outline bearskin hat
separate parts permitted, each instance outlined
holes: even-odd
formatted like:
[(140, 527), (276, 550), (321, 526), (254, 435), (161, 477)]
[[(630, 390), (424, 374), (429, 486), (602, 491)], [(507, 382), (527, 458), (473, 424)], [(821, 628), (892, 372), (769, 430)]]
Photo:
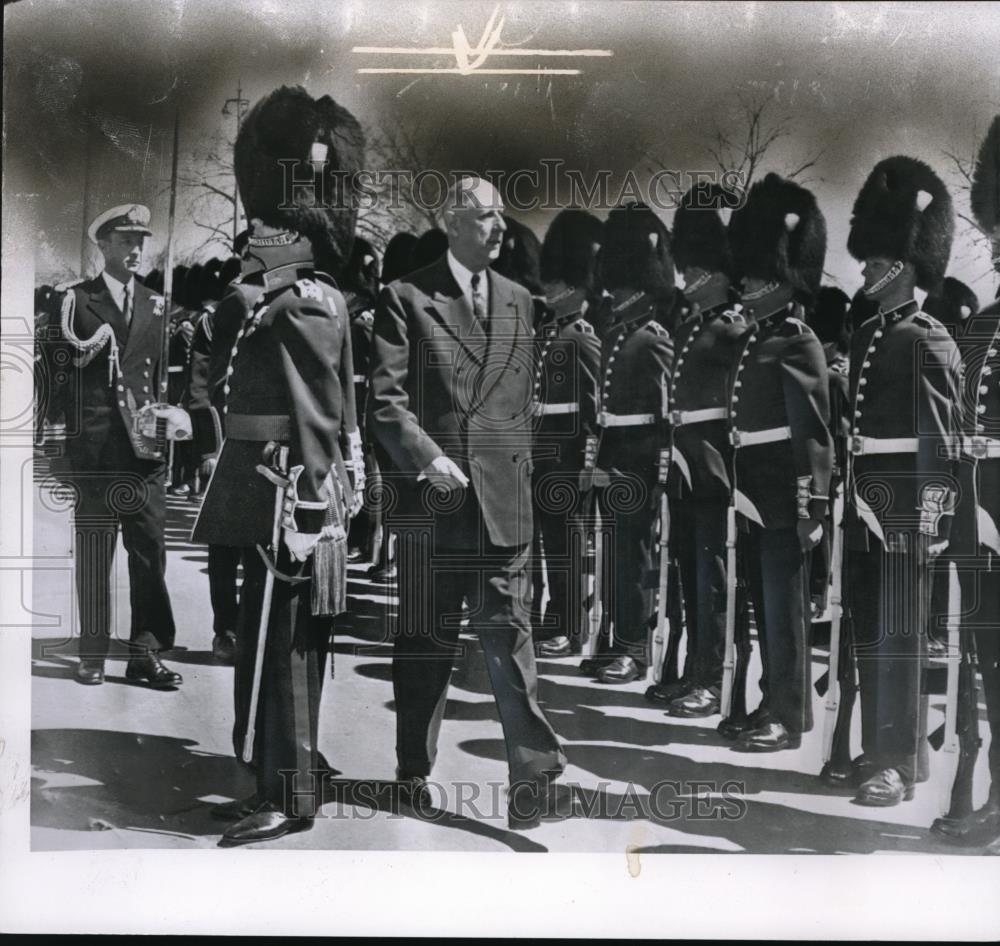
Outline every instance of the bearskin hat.
[(935, 291), (943, 279), (949, 260), (954, 230), (954, 210), (945, 185), (930, 167), (922, 162), (905, 156), (895, 156), (878, 163), (860, 191), (853, 207), (848, 250), (860, 262), (872, 256), (912, 263), (915, 269), (917, 286), (929, 292)]
[(819, 290), (826, 249), (826, 223), (813, 194), (801, 186), (776, 174), (771, 173), (751, 187), (744, 206), (733, 212), (728, 229), (729, 242), (736, 276), (790, 283), (806, 300), (812, 300)]
[(981, 146), (974, 171), (970, 197), (972, 212), (983, 231), (991, 236), (1000, 237), (1000, 116), (996, 116)]
[(671, 255), (669, 230), (651, 208), (641, 203), (633, 203), (612, 210), (604, 224), (599, 255), (598, 268), (600, 287), (606, 290), (629, 288), (646, 291), (655, 295), (665, 295), (674, 288), (674, 267)]
[(353, 242), (350, 258), (339, 274), (338, 282), (341, 288), (365, 296), (373, 301), (378, 294), (379, 282), (379, 262), (377, 253), (373, 246), (367, 239), (356, 236)]
[(806, 311), (806, 322), (823, 344), (836, 343), (840, 350), (846, 351), (848, 335), (847, 315), (851, 300), (841, 289), (831, 286), (823, 286), (817, 294), (815, 304)]
[(382, 281), (387, 284), (412, 272), (412, 261), (414, 249), (419, 239), (412, 233), (402, 231), (395, 234), (389, 241), (386, 246), (382, 262)]
[(510, 216), (504, 215), (506, 229), (498, 257), (492, 265), (494, 271), (512, 280), (538, 296), (542, 293), (540, 274), (540, 265), (541, 243), (533, 231), (528, 227)]
[(720, 272), (732, 277), (732, 260), (726, 228), (719, 213), (723, 209), (735, 209), (739, 204), (739, 196), (714, 183), (702, 181), (696, 184), (684, 195), (674, 217), (672, 243), (675, 264), (680, 273), (690, 267), (698, 267), (710, 272)]
[(542, 281), (548, 283), (561, 281), (572, 287), (591, 289), (593, 284), (596, 253), (602, 238), (602, 223), (596, 216), (582, 209), (564, 209), (558, 213), (549, 226), (542, 244), (540, 263), (540, 273)]
[(436, 261), (448, 251), (448, 237), (444, 230), (436, 227), (424, 232), (417, 240), (413, 247), (411, 255), (409, 272), (414, 272), (425, 267)]
[(269, 226), (294, 230), (311, 240), (318, 268), (335, 273), (350, 256), (357, 215), (354, 175), (362, 168), (365, 144), (362, 130), (354, 116), (327, 95), (315, 100), (302, 88), (282, 86), (256, 103), (241, 124), (234, 149), (235, 175), (248, 219), (258, 218)]
[(968, 285), (953, 277), (945, 277), (938, 291), (928, 295), (922, 306), (923, 311), (937, 319), (946, 326), (960, 326), (970, 317), (977, 314), (979, 310), (979, 303), (975, 294)]

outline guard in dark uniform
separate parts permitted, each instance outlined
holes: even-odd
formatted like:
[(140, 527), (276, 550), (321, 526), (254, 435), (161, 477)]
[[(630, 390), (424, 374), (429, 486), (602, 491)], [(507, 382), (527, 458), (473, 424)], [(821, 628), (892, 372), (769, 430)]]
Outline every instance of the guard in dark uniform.
[(685, 279), (685, 297), (693, 312), (677, 331), (676, 352), (670, 399), (673, 440), (669, 487), (672, 504), (670, 554), (679, 565), (689, 643), (683, 676), (677, 683), (661, 683), (658, 688), (671, 716), (704, 717), (718, 712), (724, 648), (727, 579), (726, 570), (726, 515), (731, 489), (732, 450), (727, 433), (729, 378), (747, 323), (731, 304), (732, 260), (720, 211), (737, 206), (737, 196), (707, 182), (696, 185), (683, 198), (675, 216), (672, 246), (677, 269)]
[[(346, 304), (328, 272), (339, 269), (349, 253), (357, 216), (339, 171), (349, 176), (361, 166), (364, 142), (358, 121), (328, 96), (315, 101), (301, 88), (282, 87), (256, 104), (242, 123), (235, 147), (236, 177), (253, 232), (247, 252), (260, 266), (236, 280), (218, 312), (239, 311), (243, 315), (225, 385), (225, 442), (194, 529), (193, 540), (241, 548), (244, 574), (237, 624), (234, 748), (244, 759), (261, 626), (267, 634), (251, 757), (257, 784), (254, 797), (215, 807), (214, 815), (236, 821), (223, 835), (224, 846), (266, 840), (309, 828), (321, 801), (321, 763), (316, 744), (320, 698), (333, 616), (346, 608), (346, 528), (364, 472), (355, 416), (351, 339)], [(297, 162), (292, 173), (298, 187), (289, 195), (283, 184), (289, 158)], [(315, 205), (316, 193), (324, 193), (338, 205)], [(269, 548), (276, 525), (281, 529), (278, 549)], [(268, 612), (266, 587), (274, 576)]]
[(851, 352), (850, 379), (851, 416), (849, 449), (846, 592), (853, 626), (861, 697), (863, 766), (859, 766), (856, 804), (886, 807), (912, 797), (915, 785), (926, 769), (926, 701), (921, 694), (921, 673), (926, 654), (931, 561), (948, 546), (958, 485), (960, 361), (958, 349), (942, 324), (921, 311), (914, 298), (917, 286), (933, 293), (943, 279), (951, 248), (955, 215), (945, 185), (927, 165), (907, 157), (892, 157), (876, 165), (855, 201), (847, 249), (864, 264), (865, 294), (879, 305), (879, 313), (855, 330)]
[(673, 344), (664, 323), (674, 320), (677, 302), (667, 228), (647, 205), (634, 204), (612, 210), (604, 226), (599, 262), (599, 284), (606, 294), (597, 323), (609, 326), (603, 341), (597, 422), (599, 443), (596, 453), (597, 472), (605, 475), (607, 484), (600, 489), (602, 529), (609, 530), (612, 550), (611, 582), (606, 591), (605, 613), (611, 613), (612, 637), (603, 643), (601, 656), (580, 665), (584, 673), (596, 671), (599, 682), (617, 685), (644, 678), (648, 667), (648, 635), (656, 616), (657, 562), (655, 552), (660, 521), (660, 496), (666, 485), (659, 481), (663, 452), (668, 450), (669, 385), (673, 361)]
[(111, 574), (119, 524), (128, 556), (131, 610), (130, 655), (126, 678), (164, 689), (178, 686), (183, 678), (162, 664), (157, 653), (173, 646), (176, 630), (165, 580), (165, 467), (169, 437), (178, 433), (173, 419), (157, 421), (152, 415), (164, 355), (163, 323), (165, 302), (135, 278), (149, 231), (149, 209), (140, 205), (122, 205), (102, 213), (89, 227), (88, 234), (104, 255), (105, 269), (97, 276), (69, 287), (59, 298), (59, 364), (66, 366), (61, 402), (66, 411), (66, 448), (75, 500), (75, 564), (81, 638), (77, 681), (87, 684), (102, 684), (111, 635)]
[[(355, 237), (350, 259), (338, 280), (348, 307), (351, 326), (355, 397), (360, 435), (364, 446), (366, 469), (366, 482), (374, 482), (378, 476), (377, 464), (372, 447), (365, 435), (364, 409), (367, 398), (374, 320), (374, 310), (380, 286), (378, 254), (370, 242), (360, 237)], [(352, 521), (349, 536), (349, 561), (356, 562), (378, 559), (382, 528), (376, 512), (367, 501), (360, 512)]]
[[(976, 313), (970, 299), (957, 298), (957, 337), (965, 369), (963, 446), (960, 473), (962, 495), (953, 531), (972, 537), (966, 544), (973, 556), (959, 572), (962, 589), (962, 620), (970, 623), (974, 631), (976, 654), (984, 691), (990, 737), (989, 758), (990, 790), (985, 804), (959, 820), (937, 822), (934, 830), (959, 844), (984, 846), (1000, 839), (1000, 293), (996, 302)], [(973, 213), (982, 230), (991, 236), (994, 268), (1000, 273), (1000, 117), (995, 118), (979, 152), (970, 196)], [(979, 729), (977, 705), (974, 722)]]
[(809, 554), (820, 540), (827, 509), (833, 462), (826, 363), (821, 343), (800, 317), (818, 293), (826, 246), (826, 224), (811, 192), (772, 173), (751, 188), (745, 206), (733, 213), (729, 228), (730, 245), (743, 288), (742, 300), (749, 325), (734, 372), (730, 406), (730, 438), (735, 448), (734, 487), (739, 526), (744, 533), (748, 585), (753, 604), (762, 659), (761, 702), (737, 737), (735, 749), (763, 752), (799, 747), (802, 734), (812, 728), (809, 635)]
[(548, 595), (546, 607), (541, 611), (541, 588), (536, 584), (534, 598), (536, 617), (534, 636), (540, 657), (561, 657), (581, 653), (586, 630), (586, 610), (583, 566), (586, 549), (585, 529), (593, 492), (580, 489), (587, 437), (596, 434), (597, 389), (602, 347), (585, 313), (593, 301), (595, 260), (602, 233), (602, 222), (584, 210), (565, 209), (552, 221), (541, 247), (540, 273), (546, 300), (535, 329), (537, 348), (534, 391), (537, 421), (534, 444), (533, 494), (536, 549), (542, 548)]

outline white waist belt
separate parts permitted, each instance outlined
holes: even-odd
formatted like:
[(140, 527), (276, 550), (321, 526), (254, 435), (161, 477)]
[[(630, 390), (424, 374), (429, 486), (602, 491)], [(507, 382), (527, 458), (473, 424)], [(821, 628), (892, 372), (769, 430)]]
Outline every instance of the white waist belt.
[(598, 425), (602, 427), (612, 427), (643, 426), (655, 423), (658, 419), (656, 415), (651, 413), (643, 414), (617, 415), (601, 411), (598, 413), (597, 420)]
[(576, 413), (580, 410), (578, 403), (542, 403), (540, 402), (535, 404), (535, 414), (541, 416), (546, 415), (566, 415)]
[(681, 410), (671, 411), (670, 416), (672, 424), (676, 427), (691, 424), (726, 419), (728, 415), (726, 408), (722, 407), (714, 407), (687, 411)]
[(850, 452), (857, 456), (864, 455), (910, 453), (916, 453), (918, 449), (918, 438), (877, 438), (858, 436), (852, 436), (849, 441)]
[(353, 382), (356, 384), (362, 384), (367, 382), (367, 376), (363, 374), (354, 374), (353, 377)]
[(184, 366), (168, 366), (168, 373), (176, 373), (184, 371)]
[(969, 438), (965, 438), (963, 442), (963, 451), (969, 456), (977, 459), (1000, 458), (1000, 440), (979, 436)]
[(731, 430), (730, 439), (733, 445), (738, 447), (758, 445), (791, 440), (791, 431), (789, 427), (773, 428), (755, 431), (748, 431)]

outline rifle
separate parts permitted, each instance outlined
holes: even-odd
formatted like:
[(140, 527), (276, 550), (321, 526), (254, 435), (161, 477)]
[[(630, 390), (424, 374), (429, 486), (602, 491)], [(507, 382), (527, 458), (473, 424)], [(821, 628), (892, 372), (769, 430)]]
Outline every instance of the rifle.
[(723, 720), (727, 719), (732, 715), (735, 677), (735, 658), (737, 605), (736, 548), (737, 539), (735, 491), (727, 509), (726, 532), (726, 550), (727, 588), (724, 654), (720, 709)]
[[(658, 474), (658, 483), (660, 490), (660, 506), (658, 548), (658, 589), (657, 606), (653, 625), (650, 630), (649, 659), (653, 669), (654, 683), (661, 683), (669, 668), (664, 663), (669, 662), (667, 605), (670, 525), (669, 502), (666, 489), (671, 449), (667, 448), (660, 451)], [(673, 671), (676, 678), (676, 657), (679, 641), (674, 633), (674, 622), (670, 622), (669, 634), (674, 653)]]
[(830, 633), (828, 679), (825, 707), (825, 718), (823, 748), (823, 759), (824, 767), (831, 761), (836, 728), (839, 717), (839, 705), (841, 694), (840, 669), (841, 648), (843, 575), (844, 503), (843, 489), (839, 489), (834, 501), (834, 514), (831, 563), (830, 612)]

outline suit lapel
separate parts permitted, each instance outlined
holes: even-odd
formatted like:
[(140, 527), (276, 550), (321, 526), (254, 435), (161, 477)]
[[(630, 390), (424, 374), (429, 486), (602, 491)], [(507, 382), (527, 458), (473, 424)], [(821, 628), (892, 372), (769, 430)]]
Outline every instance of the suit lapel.
[(452, 275), (447, 262), (447, 256), (443, 256), (439, 262), (435, 280), (435, 287), (428, 310), (458, 341), (472, 358), (481, 365), (485, 358), (486, 335), (481, 324), (472, 311), (471, 306)]
[(118, 309), (106, 284), (99, 275), (92, 283), (87, 308), (90, 313), (112, 327), (119, 347), (123, 348), (127, 341), (129, 333), (123, 313)]
[(508, 280), (499, 278), (492, 270), (488, 270), (489, 276), (490, 298), (489, 340), (487, 350), (487, 358), (492, 370), (490, 371), (491, 383), (481, 390), (479, 401), (483, 402), (504, 376), (522, 330), (521, 319), (527, 317), (528, 313), (519, 313), (514, 293), (514, 284)]

